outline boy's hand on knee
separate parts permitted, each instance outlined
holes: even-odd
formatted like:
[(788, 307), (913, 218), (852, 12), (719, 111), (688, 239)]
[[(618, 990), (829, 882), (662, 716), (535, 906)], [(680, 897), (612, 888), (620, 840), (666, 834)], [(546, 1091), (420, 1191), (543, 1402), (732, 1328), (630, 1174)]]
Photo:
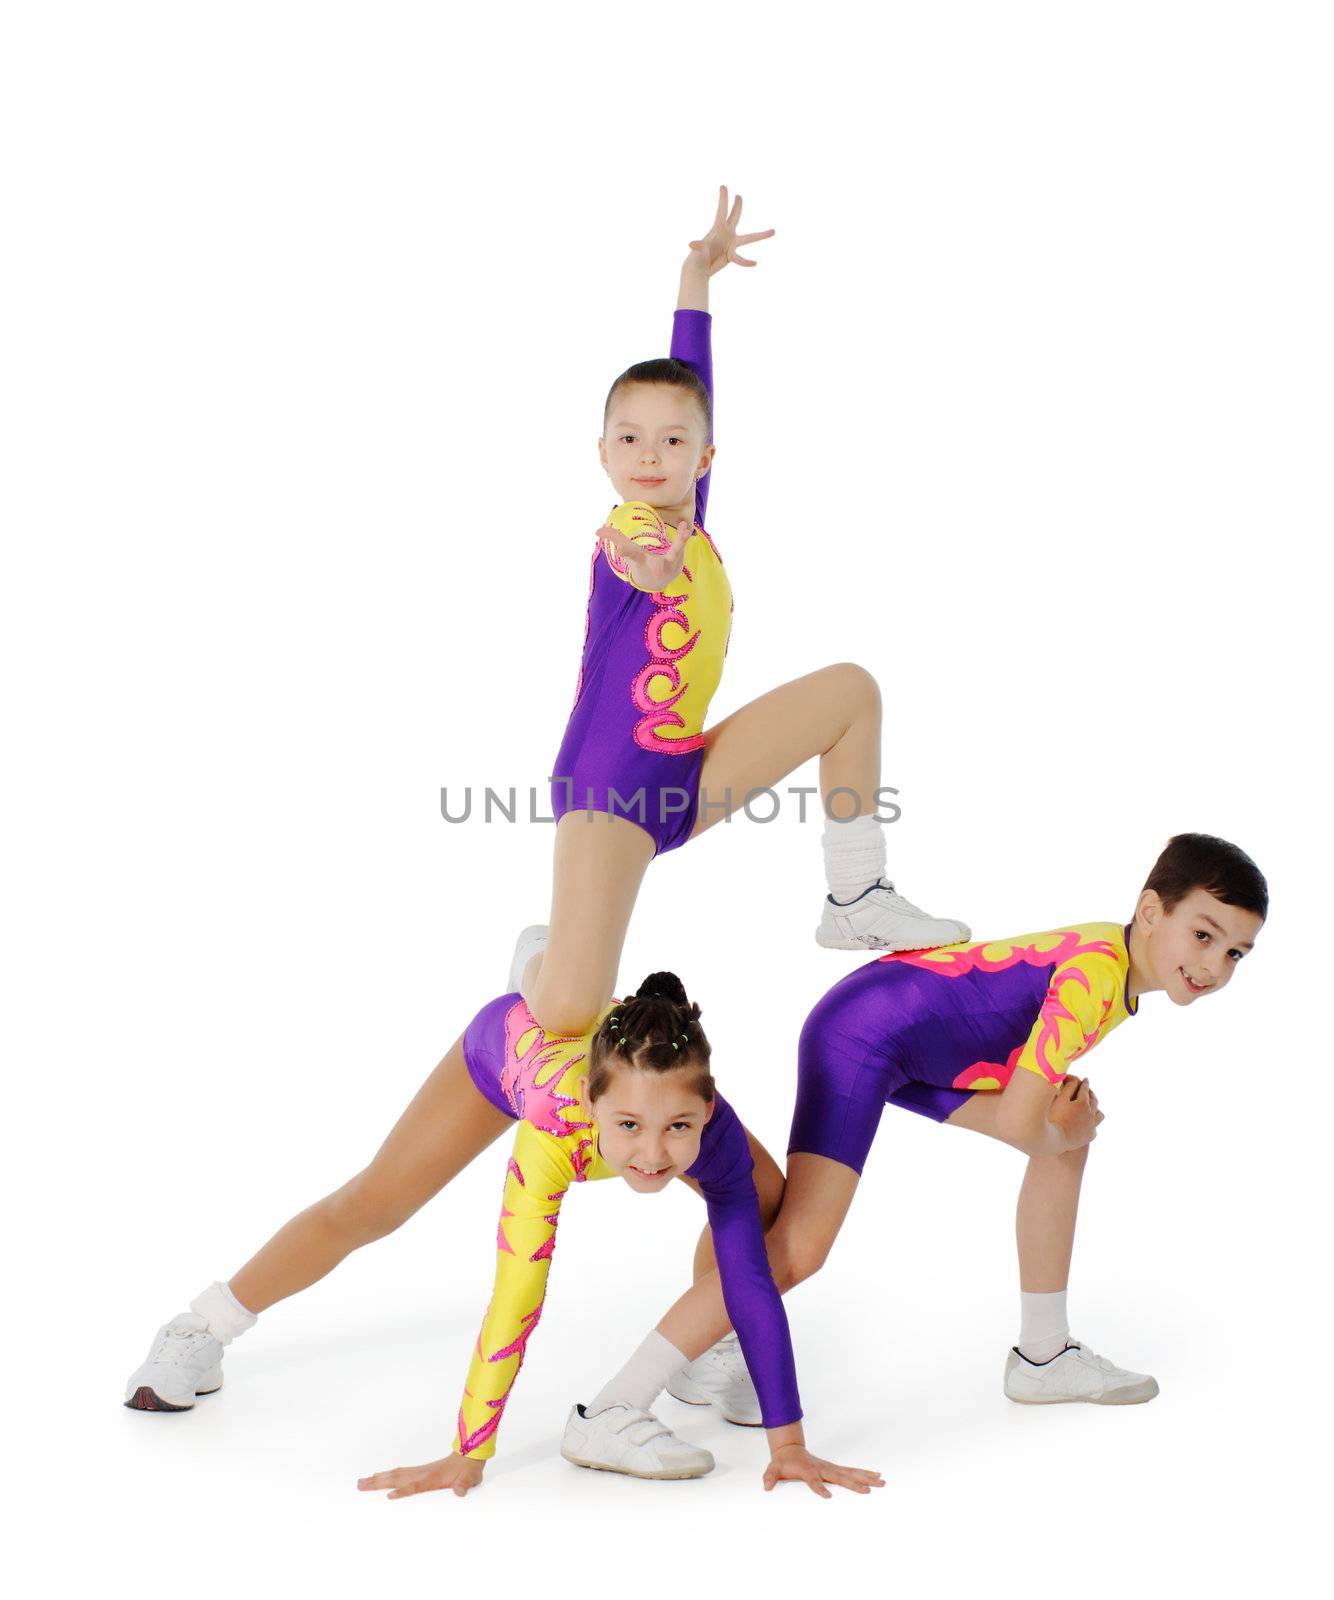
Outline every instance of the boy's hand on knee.
[(1099, 1109), (1096, 1096), (1090, 1088), (1088, 1080), (1071, 1076), (1066, 1078), (1058, 1085), (1048, 1112), (1048, 1120), (1056, 1126), (1063, 1138), (1067, 1149), (1077, 1149), (1091, 1142), (1096, 1136), (1096, 1129), (1105, 1116)]

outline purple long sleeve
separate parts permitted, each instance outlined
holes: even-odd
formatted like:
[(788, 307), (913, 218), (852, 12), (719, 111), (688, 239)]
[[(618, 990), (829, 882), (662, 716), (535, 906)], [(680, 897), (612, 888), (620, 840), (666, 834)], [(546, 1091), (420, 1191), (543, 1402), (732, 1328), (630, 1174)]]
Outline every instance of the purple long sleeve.
[(739, 1340), (760, 1401), (764, 1425), (770, 1429), (799, 1420), (802, 1414), (789, 1328), (783, 1303), (770, 1271), (753, 1172), (753, 1162), (743, 1126), (728, 1103), (718, 1095), (701, 1143), (700, 1155), (687, 1174), (699, 1183), (707, 1206), (726, 1307)]
[[(678, 310), (674, 316), (671, 356), (688, 366), (701, 378), (709, 394), (712, 413), (714, 397), (711, 346), (711, 313), (693, 310)], [(704, 527), (711, 471), (698, 480), (696, 488), (696, 521)]]

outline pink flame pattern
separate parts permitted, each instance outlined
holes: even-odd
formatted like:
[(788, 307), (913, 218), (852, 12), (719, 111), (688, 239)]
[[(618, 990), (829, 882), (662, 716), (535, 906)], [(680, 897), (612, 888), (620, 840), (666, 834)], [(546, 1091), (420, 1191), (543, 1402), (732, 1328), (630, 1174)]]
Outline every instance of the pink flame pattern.
[(497, 1399), (488, 1400), (484, 1403), (494, 1414), (474, 1432), (468, 1433), (462, 1405), (457, 1416), (458, 1453), (465, 1456), (492, 1437), (498, 1429), (508, 1400), (525, 1355), (528, 1341), (539, 1323), (544, 1303), (543, 1299), (534, 1310), (522, 1316), (520, 1333), (514, 1341), (500, 1349), (486, 1360), (498, 1362), (516, 1354), (520, 1358), (504, 1394)]
[(953, 1081), (952, 1086), (957, 1089), (978, 1090), (1004, 1089), (1012, 1078), (1023, 1049), (1022, 1045), (1013, 1048), (1004, 1064), (981, 1061), (973, 1064), (959, 1073)]
[(1035, 1062), (1049, 1082), (1056, 1085), (1067, 1075), (1052, 1064), (1052, 1053), (1060, 1054), (1060, 1034), (1062, 1024), (1073, 1024), (1079, 1031), (1083, 1043), (1065, 1054), (1065, 1062), (1073, 1062), (1099, 1040), (1114, 1002), (1110, 999), (1103, 1001), (1099, 1018), (1091, 1033), (1085, 1033), (1076, 1014), (1065, 1004), (1061, 994), (1062, 989), (1073, 982), (1087, 993), (1091, 992), (1091, 985), (1087, 974), (1077, 966), (1054, 973), (1040, 1013), (1040, 1030), (1034, 1045)]
[[(560, 1138), (591, 1126), (589, 1122), (572, 1120), (567, 1114), (568, 1109), (578, 1105), (577, 1097), (560, 1093), (560, 1082), (567, 1072), (585, 1059), (584, 1054), (568, 1055), (568, 1046), (582, 1042), (582, 1036), (548, 1035), (539, 1028), (523, 1000), (519, 1000), (508, 1010), (505, 1020), (505, 1059), (500, 1078), (501, 1087), (517, 1117), (544, 1132)], [(526, 1050), (519, 1052), (519, 1039), (535, 1030), (536, 1036)]]
[(1055, 934), (1041, 937), (1055, 937), (1056, 943), (1044, 947), (1040, 938), (1028, 944), (1008, 944), (1000, 957), (990, 957), (985, 953), (997, 942), (976, 944), (964, 947), (948, 946), (929, 951), (895, 952), (879, 957), (879, 961), (903, 963), (950, 978), (956, 978), (974, 971), (986, 973), (1003, 971), (1020, 964), (1038, 966), (1057, 965), (1084, 954), (1099, 954), (1118, 961), (1119, 953), (1113, 944), (1104, 940), (1084, 941), (1080, 930), (1060, 930)]

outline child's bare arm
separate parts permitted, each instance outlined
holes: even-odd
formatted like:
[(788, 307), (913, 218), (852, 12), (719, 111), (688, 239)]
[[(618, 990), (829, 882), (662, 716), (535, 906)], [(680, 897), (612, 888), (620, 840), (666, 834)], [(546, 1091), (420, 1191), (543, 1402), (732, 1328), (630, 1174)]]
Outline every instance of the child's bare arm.
[(774, 236), (774, 229), (743, 235), (737, 233), (743, 204), (739, 194), (729, 208), (727, 187), (720, 187), (718, 205), (711, 229), (702, 239), (691, 241), (689, 253), (682, 268), (677, 310), (709, 311), (709, 279), (730, 262), (746, 267), (754, 267), (755, 261), (736, 254), (739, 247)]
[(1029, 1155), (1065, 1153), (1090, 1142), (1102, 1117), (1085, 1079), (1069, 1077), (1054, 1087), (1038, 1074), (1027, 1069), (1015, 1072), (1001, 1096), (998, 1111), (998, 1128), (1002, 1137)]
[(1062, 1154), (1092, 1141), (1103, 1116), (1087, 1080), (1070, 1077), (1054, 1087), (1033, 1071), (1016, 1071), (1003, 1092), (977, 1092), (948, 1119), (951, 1125), (962, 1126), (1000, 1140), (1028, 1155)]

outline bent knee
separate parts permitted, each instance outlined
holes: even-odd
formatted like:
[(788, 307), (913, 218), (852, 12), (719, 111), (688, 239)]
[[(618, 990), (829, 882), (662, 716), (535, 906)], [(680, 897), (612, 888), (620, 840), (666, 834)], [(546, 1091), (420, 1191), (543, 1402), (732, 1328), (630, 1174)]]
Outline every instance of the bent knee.
[(856, 663), (844, 662), (833, 665), (828, 671), (836, 675), (840, 696), (848, 702), (864, 705), (878, 712), (881, 704), (880, 688), (876, 679), (868, 670)]
[(815, 1275), (827, 1261), (832, 1244), (831, 1239), (808, 1235), (770, 1237), (771, 1271), (780, 1290), (784, 1292)]

